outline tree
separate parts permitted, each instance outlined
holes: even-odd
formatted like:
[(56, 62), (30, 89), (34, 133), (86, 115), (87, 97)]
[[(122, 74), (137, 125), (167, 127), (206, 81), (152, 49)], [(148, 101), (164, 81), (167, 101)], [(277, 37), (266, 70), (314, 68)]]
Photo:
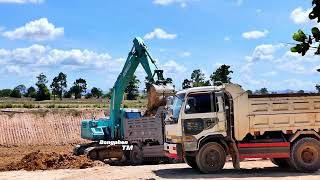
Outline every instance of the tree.
[(48, 81), (46, 76), (42, 73), (37, 76), (38, 81), (37, 81), (36, 85), (38, 88), (36, 96), (36, 100), (39, 101), (46, 100), (50, 100), (51, 95), (49, 90), (47, 86), (46, 85), (46, 84)]
[(102, 96), (104, 97), (102, 98), (106, 98), (111, 99), (112, 95), (113, 88), (110, 88), (108, 92)]
[(86, 95), (85, 93), (85, 98), (88, 99), (92, 98), (93, 97), (92, 93), (87, 93)]
[(300, 90), (296, 93), (305, 93), (304, 90)]
[(3, 89), (1, 90), (0, 91), (0, 97), (10, 97), (10, 95), (12, 91), (11, 89)]
[(70, 88), (70, 92), (74, 94), (76, 99), (82, 98), (81, 97), (83, 92), (84, 93), (85, 93), (87, 88), (87, 84), (85, 79), (80, 78), (78, 79), (74, 82), (74, 85)]
[(202, 85), (205, 86), (211, 86), (210, 80), (209, 80), (205, 81), (206, 82)]
[(22, 85), (19, 85), (16, 87), (20, 92), (22, 96), (25, 96), (27, 92), (27, 89), (25, 85), (21, 84)]
[(27, 90), (26, 97), (36, 98), (36, 93), (37, 95), (36, 90), (33, 86), (29, 87)]
[(52, 93), (55, 101), (55, 97), (58, 93), (59, 89), (59, 85), (57, 77), (54, 77), (54, 78), (50, 86), (50, 88), (52, 89)]
[(21, 84), (22, 85), (19, 85), (13, 89), (11, 93), (10, 92), (10, 97), (20, 98), (24, 95), (26, 94), (26, 89), (25, 85)]
[(102, 97), (103, 94), (101, 89), (99, 88), (93, 87), (91, 90), (91, 96), (94, 97), (98, 98)]
[[(296, 42), (295, 46), (291, 48), (291, 52), (298, 53), (304, 56), (310, 48), (312, 48), (316, 49), (315, 54), (318, 55), (320, 54), (320, 44), (318, 43), (320, 40), (320, 31), (318, 27), (313, 27), (311, 30), (311, 34), (309, 35), (300, 29), (297, 32), (293, 34), (293, 40), (297, 41)], [(317, 20), (318, 24), (320, 21), (320, 0), (313, 0), (312, 3), (313, 8), (311, 12), (309, 14), (309, 19), (312, 20)], [(311, 46), (314, 45), (316, 46)]]
[(319, 94), (320, 92), (320, 85), (318, 84), (315, 86), (318, 92)]
[(249, 94), (247, 95), (252, 95), (254, 93), (250, 90), (245, 91)]
[(222, 64), (219, 68), (218, 67), (216, 71), (211, 74), (210, 78), (213, 83), (214, 86), (216, 81), (217, 82), (219, 81), (223, 83), (230, 83), (231, 81), (231, 77), (229, 75), (234, 72), (230, 70), (229, 71), (230, 67), (229, 65)]
[(127, 98), (128, 100), (132, 100), (136, 99), (139, 93), (138, 92), (139, 84), (140, 82), (134, 74), (132, 78), (129, 82), (128, 85), (125, 90), (125, 91), (127, 94)]
[(193, 71), (191, 75), (191, 79), (192, 85), (193, 87), (197, 87), (204, 86), (205, 82), (205, 76), (203, 72), (199, 69), (197, 69)]
[(54, 77), (54, 78), (51, 85), (50, 86), (51, 90), (52, 89), (53, 96), (54, 94), (54, 98), (55, 100), (55, 95), (58, 95), (61, 101), (62, 99), (62, 95), (64, 91), (64, 90), (67, 86), (67, 79), (66, 81), (67, 75), (61, 72), (60, 72), (57, 77)]
[(268, 92), (267, 88), (261, 88), (260, 90), (256, 90), (254, 94), (259, 94), (263, 95), (268, 94)]
[(36, 84), (37, 86), (40, 85), (46, 85), (44, 84), (48, 83), (47, 77), (42, 73), (41, 73), (36, 77), (38, 80)]
[(172, 84), (173, 81), (172, 78), (166, 78), (166, 82)]
[(184, 79), (183, 83), (182, 84), (182, 89), (192, 88), (191, 87), (191, 81), (187, 79)]
[(63, 96), (65, 98), (71, 98), (72, 97), (72, 93), (71, 88), (70, 90), (65, 92)]
[(14, 88), (11, 92), (10, 97), (19, 98), (21, 98), (22, 95), (21, 95), (20, 91), (16, 88)]

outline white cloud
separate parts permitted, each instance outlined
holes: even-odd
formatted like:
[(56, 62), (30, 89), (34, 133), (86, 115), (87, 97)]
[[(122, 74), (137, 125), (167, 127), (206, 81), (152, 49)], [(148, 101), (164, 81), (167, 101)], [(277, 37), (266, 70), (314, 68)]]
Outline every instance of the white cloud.
[(230, 41), (232, 39), (228, 36), (226, 36), (225, 38), (224, 36), (224, 41)]
[(0, 62), (8, 67), (14, 67), (11, 65), (22, 65), (26, 67), (56, 67), (54, 66), (62, 67), (66, 67), (76, 69), (112, 69), (117, 68), (124, 63), (119, 59), (114, 60), (108, 53), (99, 53), (85, 49), (83, 50), (77, 49), (63, 50), (57, 49), (53, 49), (47, 46), (37, 45), (39, 44), (35, 44), (31, 46), (24, 48), (19, 48), (10, 50), (4, 49), (0, 49)]
[(274, 60), (274, 62), (279, 69), (283, 71), (289, 72), (295, 74), (304, 74), (304, 75), (316, 73), (315, 67), (317, 67), (318, 66), (320, 61), (320, 57), (314, 55), (314, 51), (310, 50), (311, 51), (307, 52), (305, 56), (301, 56), (301, 55), (297, 53), (293, 53), (289, 51), (285, 52), (283, 55), (278, 58)]
[(64, 28), (62, 27), (55, 27), (52, 23), (48, 22), (48, 18), (40, 18), (42, 19), (35, 20), (25, 24), (24, 26), (14, 29), (16, 30), (10, 31), (6, 31), (2, 33), (2, 36), (13, 40), (16, 39), (35, 40), (35, 41), (52, 40), (64, 34)]
[(303, 80), (295, 78), (289, 78), (291, 79), (287, 79), (280, 81), (270, 82), (270, 84), (269, 86), (274, 88), (275, 89), (287, 89), (298, 90), (302, 89), (306, 90), (310, 89), (314, 89), (315, 85), (315, 83), (308, 80)]
[(39, 4), (45, 1), (43, 0), (0, 0), (0, 3), (10, 3), (25, 4), (26, 3)]
[(198, 0), (152, 0), (152, 3), (157, 5), (166, 6), (173, 4), (179, 4), (182, 8), (186, 7), (188, 3), (196, 1), (200, 1)]
[(162, 65), (162, 67), (166, 74), (177, 75), (179, 73), (184, 73), (186, 71), (186, 67), (181, 64), (179, 64), (175, 61), (173, 60), (171, 60)]
[(152, 39), (156, 38), (161, 39), (176, 39), (177, 35), (176, 34), (172, 34), (168, 33), (164, 30), (160, 28), (155, 28), (154, 31), (151, 32), (146, 34), (144, 37), (144, 39), (149, 40), (147, 39)]
[(235, 5), (240, 6), (243, 4), (243, 0), (235, 0)]
[(254, 61), (263, 60), (273, 60), (274, 58), (273, 54), (274, 54), (276, 50), (284, 46), (283, 45), (283, 44), (274, 45), (270, 44), (263, 44), (258, 46), (254, 49), (254, 50), (251, 56), (246, 56), (245, 59), (250, 62)]
[(248, 39), (257, 39), (261, 38), (266, 37), (269, 32), (268, 30), (261, 31), (255, 30), (254, 31), (244, 32), (242, 35), (243, 38)]
[(186, 51), (184, 52), (183, 52), (179, 55), (182, 57), (187, 57), (191, 56), (191, 52)]
[(180, 7), (184, 8), (185, 7), (188, 5), (184, 2), (180, 4)]
[(299, 24), (304, 24), (308, 22), (309, 22), (309, 17), (308, 17), (310, 12), (311, 12), (312, 9), (309, 9), (305, 10), (301, 7), (299, 7), (295, 9), (291, 12), (290, 17), (293, 21), (294, 23)]
[(274, 76), (278, 74), (276, 71), (269, 71), (271, 72), (267, 72), (263, 74), (261, 75), (267, 77), (270, 76)]

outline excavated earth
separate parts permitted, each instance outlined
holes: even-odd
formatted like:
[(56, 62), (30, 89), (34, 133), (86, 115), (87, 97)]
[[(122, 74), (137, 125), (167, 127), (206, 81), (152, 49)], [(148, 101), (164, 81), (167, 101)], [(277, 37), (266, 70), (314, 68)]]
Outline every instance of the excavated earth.
[(63, 146), (31, 146), (9, 147), (0, 147), (0, 171), (26, 170), (29, 171), (40, 170), (63, 169), (82, 169), (90, 167), (104, 165), (102, 162), (97, 161), (93, 161), (88, 159), (84, 156), (76, 156), (72, 155), (73, 145), (65, 145)]

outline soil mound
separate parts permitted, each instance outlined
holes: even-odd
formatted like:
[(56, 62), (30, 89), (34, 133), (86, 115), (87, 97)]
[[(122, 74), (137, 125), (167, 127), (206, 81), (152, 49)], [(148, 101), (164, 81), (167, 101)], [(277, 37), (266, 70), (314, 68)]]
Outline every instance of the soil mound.
[(50, 153), (44, 153), (39, 151), (35, 151), (28, 154), (23, 157), (20, 161), (11, 163), (3, 168), (0, 169), (0, 171), (6, 171), (19, 170), (23, 169), (29, 171), (40, 170), (61, 169), (82, 169), (95, 166), (95, 162), (91, 160), (84, 156), (75, 156), (67, 154), (59, 154), (54, 152)]

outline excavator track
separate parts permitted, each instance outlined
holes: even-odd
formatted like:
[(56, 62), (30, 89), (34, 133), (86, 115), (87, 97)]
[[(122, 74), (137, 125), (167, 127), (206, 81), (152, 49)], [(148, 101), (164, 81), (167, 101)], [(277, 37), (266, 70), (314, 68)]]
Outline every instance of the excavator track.
[(76, 145), (73, 151), (73, 154), (77, 156), (82, 155), (84, 155), (85, 150), (90, 147), (98, 146), (100, 144), (97, 142), (91, 142), (93, 143), (81, 144)]
[(89, 147), (84, 150), (84, 155), (86, 155), (89, 159), (96, 160), (105, 161), (103, 160), (115, 158), (120, 160), (123, 158), (124, 154), (122, 148), (122, 146), (110, 145), (102, 145), (98, 146), (93, 146)]

